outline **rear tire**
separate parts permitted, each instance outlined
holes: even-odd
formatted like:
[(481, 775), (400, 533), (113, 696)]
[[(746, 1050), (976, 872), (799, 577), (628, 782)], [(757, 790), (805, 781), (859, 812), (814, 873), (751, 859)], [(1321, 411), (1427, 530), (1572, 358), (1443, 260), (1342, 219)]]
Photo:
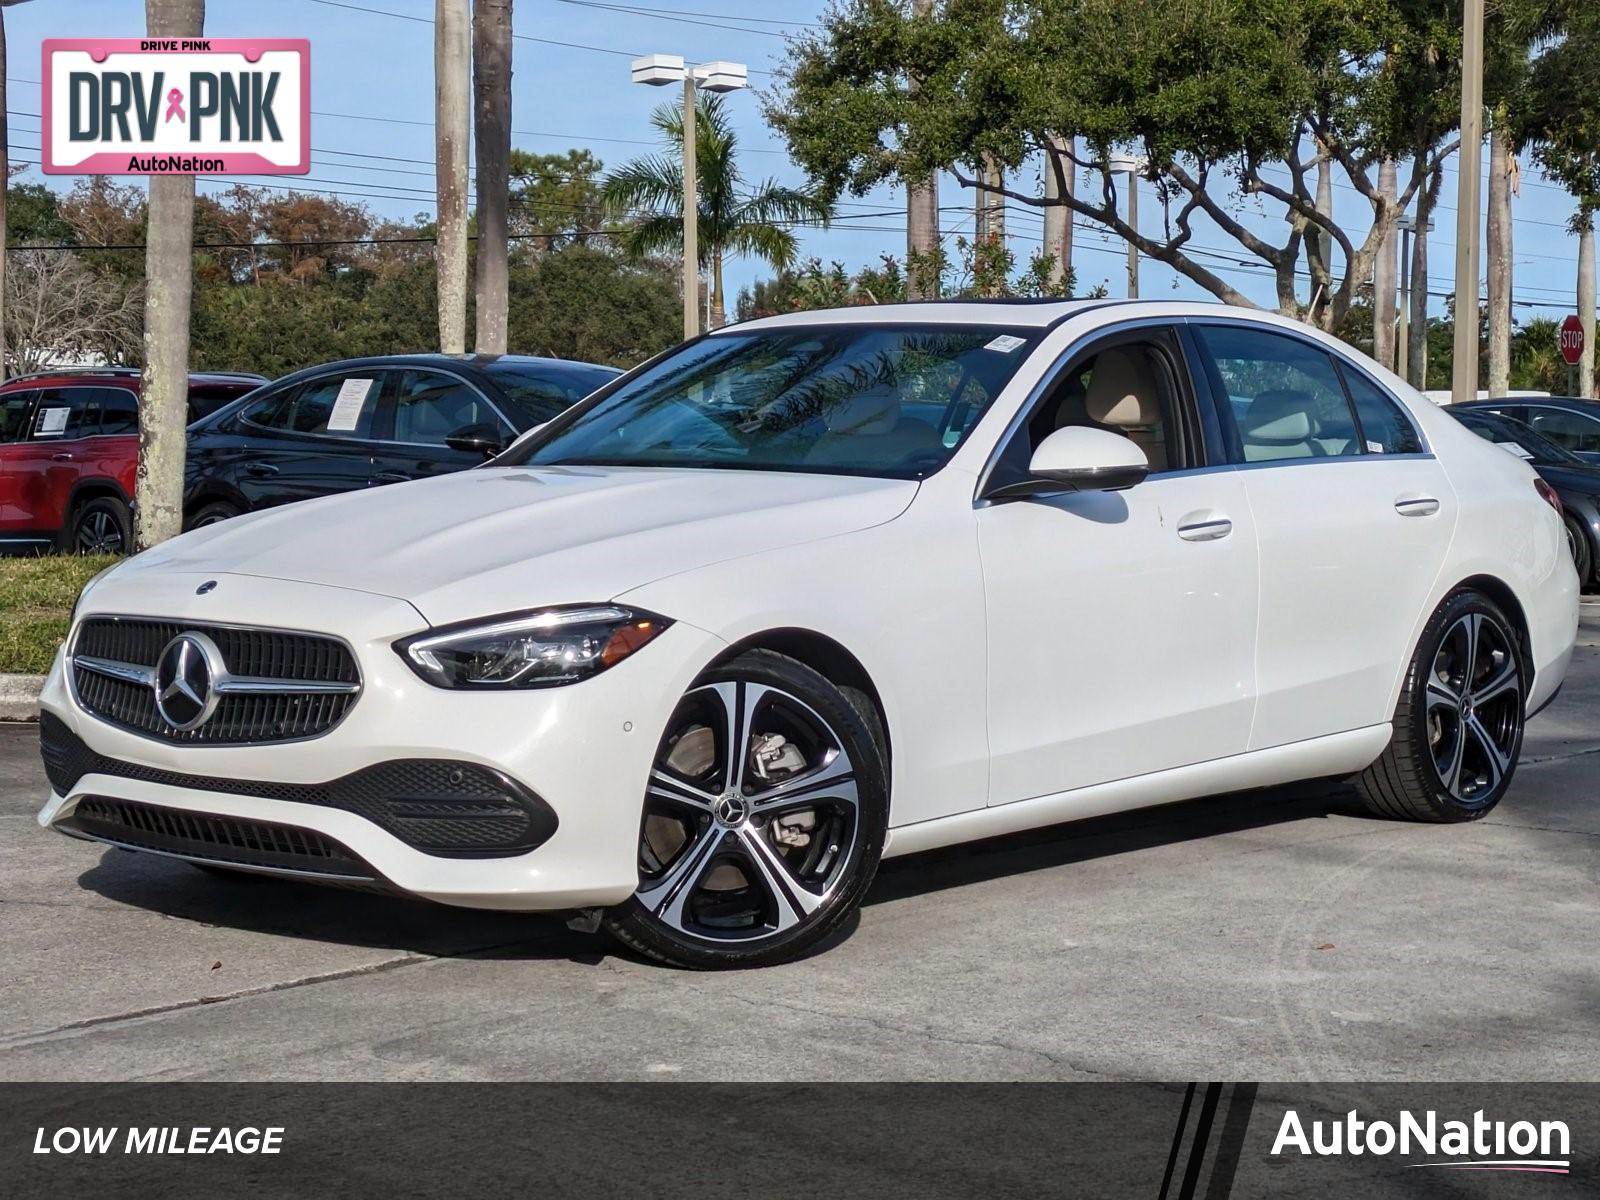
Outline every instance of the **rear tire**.
[(62, 547), (66, 553), (89, 555), (111, 554), (116, 555), (129, 553), (132, 543), (132, 523), (130, 510), (120, 499), (110, 496), (99, 496), (83, 501), (75, 507), (63, 534)]
[(1463, 591), (1448, 597), (1425, 626), (1405, 681), (1393, 721), (1393, 736), (1384, 754), (1356, 779), (1368, 809), (1384, 817), (1433, 822), (1459, 822), (1479, 819), (1497, 805), (1511, 782), (1521, 747), (1525, 717), (1526, 669), (1520, 635), (1501, 609), (1482, 593)]
[(1590, 584), (1593, 567), (1593, 554), (1587, 533), (1582, 524), (1571, 515), (1566, 515), (1564, 519), (1568, 542), (1581, 588)]
[(640, 888), (634, 897), (603, 916), (608, 931), (627, 947), (665, 963), (699, 969), (765, 966), (797, 958), (837, 931), (857, 909), (874, 877), (887, 833), (887, 772), (878, 740), (851, 698), (809, 666), (771, 651), (757, 649), (707, 672), (684, 694), (664, 733), (646, 792), (639, 840)]

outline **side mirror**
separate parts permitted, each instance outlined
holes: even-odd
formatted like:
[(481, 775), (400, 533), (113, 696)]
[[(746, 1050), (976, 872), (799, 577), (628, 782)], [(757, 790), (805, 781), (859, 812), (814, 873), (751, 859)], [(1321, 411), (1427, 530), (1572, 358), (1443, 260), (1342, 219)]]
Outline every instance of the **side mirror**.
[(1130, 438), (1102, 429), (1080, 426), (1069, 426), (1050, 433), (1035, 450), (1030, 461), (1028, 478), (990, 491), (985, 498), (993, 500), (1013, 499), (1064, 491), (1111, 491), (1129, 488), (1143, 481), (1149, 473), (1149, 463), (1143, 451)]
[(464, 427), (447, 436), (445, 440), (446, 446), (454, 450), (465, 453), (476, 453), (487, 459), (499, 454), (505, 447), (504, 438), (498, 429), (488, 424), (472, 424)]

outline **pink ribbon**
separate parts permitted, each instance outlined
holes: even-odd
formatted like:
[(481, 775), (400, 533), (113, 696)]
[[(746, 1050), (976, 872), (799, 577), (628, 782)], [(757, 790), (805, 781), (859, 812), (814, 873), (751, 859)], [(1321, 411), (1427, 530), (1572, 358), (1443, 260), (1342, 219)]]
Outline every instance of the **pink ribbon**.
[(179, 88), (173, 88), (168, 95), (169, 105), (165, 115), (164, 121), (169, 122), (175, 117), (181, 121), (187, 120), (182, 106), (183, 94)]

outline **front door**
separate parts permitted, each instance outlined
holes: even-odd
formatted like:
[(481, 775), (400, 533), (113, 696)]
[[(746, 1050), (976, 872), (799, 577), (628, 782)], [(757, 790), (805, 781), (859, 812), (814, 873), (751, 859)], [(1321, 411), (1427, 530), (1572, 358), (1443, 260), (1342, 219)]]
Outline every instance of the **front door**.
[(380, 484), (425, 478), (467, 469), (485, 462), (485, 453), (451, 448), (446, 439), (470, 430), (498, 437), (502, 445), (509, 444), (515, 433), (486, 396), (473, 385), (452, 374), (428, 369), (411, 369), (400, 373), (397, 386), (380, 419), (383, 443), (374, 464), (374, 482)]
[(236, 465), (235, 485), (254, 509), (369, 487), (376, 448), (371, 431), (387, 373), (381, 370), (355, 370), (325, 374), (275, 393), (244, 409), (236, 432), (249, 440)]
[(1256, 530), (1238, 471), (1214, 461), (1220, 450), (1207, 435), (1180, 338), (1168, 328), (1116, 336), (1074, 356), (1043, 396), (1000, 462), (1020, 471), (1039, 440), (1058, 427), (1081, 423), (1122, 432), (1142, 446), (1153, 467), (1148, 479), (1126, 491), (1066, 493), (1047, 498), (983, 504), (976, 515), (987, 607), (992, 804), (1008, 803), (1241, 753), (1247, 744), (1255, 695), (1253, 664), (1258, 579)]

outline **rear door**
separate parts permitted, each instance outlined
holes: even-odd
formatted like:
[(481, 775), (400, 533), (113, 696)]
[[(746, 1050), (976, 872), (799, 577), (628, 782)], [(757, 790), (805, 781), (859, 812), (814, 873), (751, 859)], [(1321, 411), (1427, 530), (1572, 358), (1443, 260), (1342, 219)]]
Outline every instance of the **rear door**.
[(1411, 651), (1411, 638), (1444, 561), (1457, 517), (1455, 497), (1444, 472), (1397, 401), (1361, 368), (1310, 339), (1253, 324), (1195, 321), (1193, 325), (1215, 389), (1230, 401), (1217, 407), (1234, 426), (1229, 435), (1254, 517), (1260, 549), (1261, 581), (1257, 652), (1259, 701), (1250, 739), (1252, 750), (1387, 722), (1395, 682)]
[(28, 509), (23, 502), (23, 459), (31, 453), (28, 442), (35, 406), (39, 393), (36, 389), (9, 391), (0, 396), (0, 541), (11, 540), (23, 534), (36, 532)]
[(373, 481), (382, 484), (436, 476), (469, 468), (486, 461), (483, 453), (454, 450), (445, 443), (453, 435), (475, 429), (496, 434), (504, 445), (516, 436), (510, 424), (484, 392), (465, 379), (450, 372), (420, 368), (401, 371), (391, 397), (386, 400), (380, 423), (381, 444), (377, 452)]
[(379, 369), (334, 372), (294, 384), (263, 397), (240, 413), (234, 432), (244, 439), (233, 474), (234, 485), (253, 509), (369, 487), (377, 445), (372, 437), (373, 423), (390, 373)]

